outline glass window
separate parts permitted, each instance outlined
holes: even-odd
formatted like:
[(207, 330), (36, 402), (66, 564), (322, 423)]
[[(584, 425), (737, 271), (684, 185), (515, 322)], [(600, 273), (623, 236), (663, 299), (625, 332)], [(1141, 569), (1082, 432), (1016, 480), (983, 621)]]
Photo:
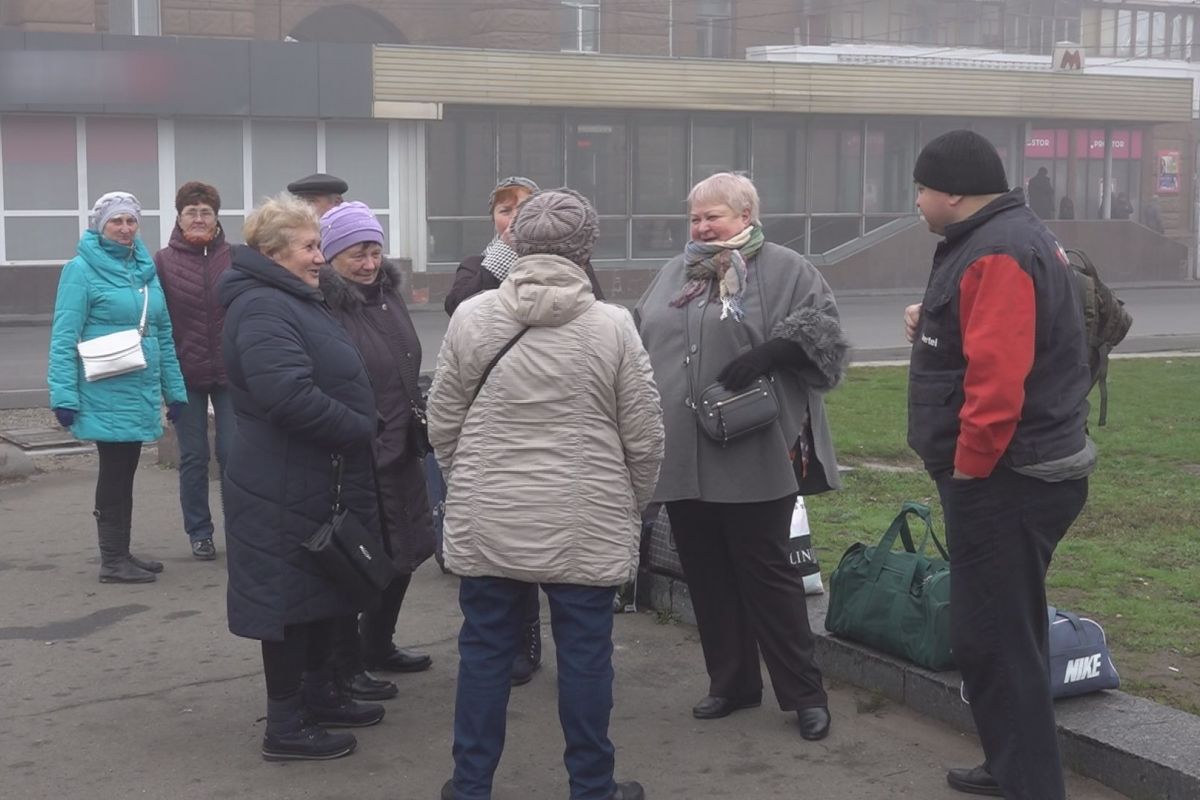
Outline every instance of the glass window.
[(864, 202), (866, 212), (903, 212), (913, 209), (913, 185), (912, 174), (916, 152), (916, 126), (914, 122), (881, 122), (869, 121), (865, 150), (866, 166), (865, 195)]
[(824, 253), (853, 240), (860, 236), (860, 217), (813, 217), (811, 224), (811, 253), (817, 254)]
[(668, 259), (682, 253), (688, 237), (688, 224), (686, 218), (670, 219), (633, 219), (632, 224), (633, 258), (649, 258)]
[(801, 119), (788, 124), (754, 123), (753, 178), (760, 195), (760, 202), (764, 212), (801, 212), (805, 210), (804, 201), (806, 146), (806, 127)]
[(1120, 8), (1117, 12), (1116, 35), (1116, 56), (1127, 57), (1131, 55), (1133, 38), (1133, 11)]
[(495, 235), (494, 225), (490, 219), (459, 221), (443, 221), (429, 220), (428, 225), (428, 258), (430, 262), (457, 263), (468, 256), (480, 254)]
[(354, 122), (330, 122), (326, 124), (326, 162), (328, 172), (344, 179), (349, 184), (351, 197), (373, 207), (383, 208), (388, 206), (388, 177), (390, 173), (387, 122), (358, 121)]
[(599, 2), (586, 0), (562, 0), (560, 14), (561, 50), (573, 52), (597, 52), (599, 48)]
[(1151, 13), (1150, 54), (1156, 57), (1163, 57), (1166, 53), (1166, 46), (1167, 42), (1166, 33), (1166, 16), (1164, 12), (1159, 11)]
[(135, 35), (156, 36), (160, 34), (160, 0), (108, 0), (108, 32), (120, 34)]
[(255, 120), (252, 124), (253, 196), (257, 202), (263, 197), (283, 191), (289, 183), (316, 171), (316, 122), (270, 121)]
[(1151, 13), (1147, 11), (1142, 10), (1135, 12), (1135, 34), (1134, 55), (1138, 57), (1147, 57), (1150, 52), (1150, 45)]
[(635, 129), (633, 179), (635, 213), (652, 213), (685, 214), (685, 202), (689, 190), (687, 162), (687, 124), (684, 118), (664, 118), (648, 118), (638, 122)]
[(626, 126), (622, 118), (599, 115), (572, 115), (568, 123), (567, 160), (567, 184), (588, 198), (600, 214), (628, 214), (627, 194), (628, 154)]
[(747, 128), (743, 120), (727, 120), (698, 118), (692, 123), (692, 170), (691, 179), (693, 184), (717, 172), (730, 171), (745, 172), (748, 168)]
[(628, 245), (627, 241), (629, 220), (625, 217), (607, 218), (602, 217), (599, 221), (599, 237), (594, 247), (592, 260), (611, 260), (618, 259), (623, 260), (627, 258)]
[(488, 112), (470, 112), (446, 117), (443, 121), (431, 122), (427, 128), (428, 172), (427, 183), (429, 216), (486, 216), (488, 199), (497, 181), (495, 130), (494, 115)]
[(147, 36), (160, 36), (160, 0), (135, 0), (138, 27), (137, 34)]
[(116, 190), (128, 191), (136, 196), (144, 208), (159, 208), (157, 121), (153, 119), (113, 117), (91, 117), (86, 120), (87, 194), (90, 202), (106, 192)]
[[(216, 187), (222, 199), (222, 205), (234, 209), (243, 207), (243, 122), (235, 119), (202, 119), (180, 118), (175, 121), (175, 182), (177, 187), (190, 180), (201, 180)], [(240, 237), (240, 223), (237, 230)]]
[(1084, 21), (1084, 45), (1101, 56), (1112, 56), (1116, 51), (1116, 17), (1117, 11), (1113, 9), (1086, 9)]
[[(3, 160), (5, 208), (12, 210), (72, 210), (78, 207), (78, 185), (75, 118), (66, 116), (19, 116), (7, 115), (0, 118), (0, 142)], [(8, 251), (12, 253), (13, 242), (10, 237)]]
[(697, 9), (696, 29), (697, 41), (697, 55), (702, 57), (721, 58), (728, 58), (732, 56), (732, 0), (700, 0)]
[(563, 185), (563, 146), (561, 118), (557, 115), (540, 115), (506, 112), (501, 115), (499, 129), (499, 164), (501, 177), (515, 175), (529, 177), (542, 187), (549, 188)]
[(65, 262), (74, 256), (80, 236), (78, 217), (38, 218), (18, 218), (10, 217), (4, 220), (6, 240), (7, 259), (14, 261), (44, 261)]
[[(810, 130), (809, 185), (808, 197), (810, 210), (821, 212), (859, 212), (862, 195), (862, 138), (859, 126), (853, 123), (836, 123), (820, 122), (813, 125)], [(814, 222), (813, 239), (818, 238)]]
[(801, 254), (805, 253), (805, 249), (807, 237), (807, 218), (798, 216), (765, 216), (762, 220), (765, 240), (791, 249)]
[(973, 129), (988, 139), (996, 148), (1000, 156), (1011, 185), (1017, 174), (1017, 160), (1018, 142), (1023, 142), (1023, 132), (1020, 126), (1010, 122), (1002, 121), (981, 121), (973, 124)]
[[(160, 217), (143, 214), (140, 221), (138, 234), (149, 251), (153, 253), (167, 243), (160, 240), (162, 225)], [(173, 207), (167, 216), (168, 222), (168, 229), (174, 227), (175, 216)]]

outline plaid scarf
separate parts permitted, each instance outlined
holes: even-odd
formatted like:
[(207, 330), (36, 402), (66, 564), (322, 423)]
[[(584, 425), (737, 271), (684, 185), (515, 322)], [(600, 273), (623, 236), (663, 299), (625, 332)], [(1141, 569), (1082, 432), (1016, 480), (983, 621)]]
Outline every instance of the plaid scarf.
[(689, 280), (670, 305), (679, 308), (710, 289), (712, 279), (717, 281), (722, 309), (720, 320), (732, 315), (735, 321), (741, 321), (744, 315), (742, 298), (747, 278), (747, 261), (761, 249), (764, 239), (761, 226), (755, 224), (749, 226), (736, 236), (725, 242), (711, 242), (689, 241), (685, 249), (685, 275)]
[(484, 249), (482, 267), (492, 274), (501, 282), (506, 279), (512, 267), (519, 257), (513, 249), (497, 235)]

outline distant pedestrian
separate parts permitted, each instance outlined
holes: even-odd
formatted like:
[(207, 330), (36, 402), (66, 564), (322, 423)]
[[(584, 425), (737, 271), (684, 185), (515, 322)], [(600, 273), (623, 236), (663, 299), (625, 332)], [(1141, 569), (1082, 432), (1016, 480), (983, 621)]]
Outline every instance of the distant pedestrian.
[(442, 800), (492, 797), (492, 778), (503, 751), (512, 662), (522, 639), (528, 594), (540, 585), (548, 597), (558, 662), (558, 704), (571, 797), (604, 800), (642, 800), (644, 792), (637, 782), (614, 782), (615, 752), (608, 735), (613, 699), (613, 604), (618, 586), (634, 577), (640, 541), (639, 513), (650, 500), (662, 456), (663, 434), (659, 397), (633, 321), (626, 309), (596, 301), (584, 269), (598, 235), (596, 212), (581, 195), (562, 189), (536, 193), (520, 207), (508, 231), (517, 259), (499, 289), (467, 300), (454, 314), (443, 342), (429, 402), (430, 437), (449, 482), (444, 559), (460, 580), (459, 600), (463, 613), (454, 731), (454, 777), (442, 787)]
[[(708, 694), (691, 709), (695, 719), (714, 719), (761, 704), (763, 688), (759, 656), (761, 650), (780, 709), (797, 715), (800, 737), (817, 741), (829, 734), (831, 719), (821, 673), (816, 663), (802, 576), (788, 560), (786, 545), (796, 497), (841, 487), (823, 396), (841, 382), (849, 349), (840, 326), (835, 297), (819, 271), (797, 253), (764, 240), (758, 192), (749, 178), (720, 172), (696, 184), (688, 195), (691, 240), (683, 253), (663, 266), (636, 306), (639, 325), (662, 396), (667, 435), (667, 455), (653, 499), (665, 503), (697, 618), (705, 664), (710, 680)], [(774, 423), (723, 443), (703, 433), (696, 417), (700, 392), (717, 383), (729, 391), (745, 390), (761, 377), (771, 377), (780, 410)]]
[(976, 133), (956, 129), (933, 140), (919, 153), (914, 170), (918, 206), (931, 231), (941, 236), (923, 303), (905, 309), (905, 334), (913, 344), (909, 374), (908, 439), (936, 483), (945, 514), (951, 567), (950, 639), (986, 759), (980, 767), (950, 770), (946, 780), (957, 790), (1021, 800), (1063, 800), (1065, 794), (1047, 666), (1048, 633), (1044, 579), (1054, 550), (1085, 504), (1096, 452), (1086, 434), (1090, 380), (1086, 337), (1071, 270), (1060, 244), (1026, 205), (1022, 189), (1009, 190), (1002, 161), (990, 141)]
[(380, 428), (375, 443), (376, 469), (384, 536), (399, 576), (385, 591), (377, 606), (362, 610), (361, 627), (353, 616), (342, 622), (334, 670), (344, 690), (357, 699), (388, 699), (398, 693), (395, 683), (377, 679), (366, 670), (409, 673), (427, 670), (433, 661), (428, 654), (397, 647), (393, 641), (398, 617), (414, 571), (433, 554), (435, 545), (423, 462), (428, 446), (419, 381), (422, 353), (420, 339), (400, 291), (404, 278), (398, 267), (383, 258), (383, 228), (365, 204), (351, 200), (332, 209), (321, 218), (322, 249), (328, 263), (321, 269), (320, 288), (335, 317), (342, 323), (362, 355), (380, 416)]
[(1144, 205), (1143, 209), (1142, 218), (1143, 224), (1160, 234), (1165, 234), (1165, 229), (1162, 218), (1160, 198), (1156, 195), (1152, 195), (1149, 201)]
[(1073, 201), (1069, 195), (1064, 195), (1061, 199), (1059, 205), (1058, 220), (1075, 220), (1075, 207)]
[(1028, 180), (1028, 205), (1038, 217), (1044, 220), (1054, 219), (1054, 198), (1055, 192), (1046, 167), (1040, 167), (1035, 176)]
[(324, 173), (315, 173), (287, 184), (287, 191), (298, 197), (311, 206), (319, 219), (322, 215), (332, 208), (344, 202), (344, 196), (348, 191), (349, 187), (346, 181), (335, 176)]
[[(162, 402), (168, 403), (167, 418), (176, 423), (185, 407), (188, 397), (177, 359), (167, 304), (149, 253), (138, 235), (142, 206), (131, 193), (116, 191), (102, 195), (93, 206), (75, 258), (62, 267), (50, 338), (48, 380), (51, 406), (58, 421), (79, 439), (95, 441), (100, 462), (94, 509), (101, 561), (99, 582), (136, 583), (153, 582), (164, 567), (160, 562), (137, 558), (130, 553), (134, 481), (143, 443), (162, 436)], [(138, 328), (144, 318), (145, 324), (141, 347), (146, 366), (140, 370), (88, 382), (76, 344), (112, 333)]]
[(218, 217), (222, 200), (214, 186), (194, 181), (181, 185), (175, 199), (177, 218), (168, 245), (155, 253), (154, 260), (173, 324), (175, 346), (187, 389), (188, 403), (176, 423), (179, 458), (180, 502), (184, 525), (194, 559), (215, 560), (214, 527), (209, 501), (209, 469), (210, 455), (208, 429), (210, 402), (215, 420), (215, 448), (219, 471), (218, 490), (223, 494), (223, 477), (235, 419), (221, 351), (221, 338), (225, 311), (217, 299), (218, 280), (231, 264), (231, 252)]
[[(369, 530), (378, 530), (379, 520), (372, 465), (372, 449), (378, 422), (371, 382), (353, 340), (328, 310), (317, 284), (323, 259), (317, 218), (311, 207), (286, 193), (266, 201), (249, 215), (242, 232), (247, 245), (233, 247), (232, 265), (220, 284), (219, 298), (227, 309), (222, 346), (237, 420), (226, 478), (226, 534), (228, 573), (228, 625), (233, 634), (261, 641), (268, 700), (262, 755), (266, 760), (329, 759), (349, 754), (357, 744), (352, 734), (330, 734), (325, 727), (365, 727), (383, 720), (383, 706), (354, 702), (334, 682), (330, 661), (336, 620), (356, 614), (358, 605), (326, 573), (302, 544), (330, 518), (336, 476), (340, 478), (342, 506)], [(335, 456), (343, 462), (340, 476), (332, 463)]]
[(1112, 219), (1119, 220), (1127, 220), (1132, 219), (1134, 212), (1134, 208), (1126, 192), (1119, 192), (1113, 202), (1112, 211)]

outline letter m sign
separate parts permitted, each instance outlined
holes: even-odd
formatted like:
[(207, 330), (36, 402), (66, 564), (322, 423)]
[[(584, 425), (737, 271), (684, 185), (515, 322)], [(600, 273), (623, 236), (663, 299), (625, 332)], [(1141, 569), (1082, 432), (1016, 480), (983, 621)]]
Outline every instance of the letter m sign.
[(1060, 42), (1055, 47), (1053, 56), (1052, 67), (1056, 71), (1082, 72), (1085, 67), (1084, 51), (1079, 45), (1067, 42)]

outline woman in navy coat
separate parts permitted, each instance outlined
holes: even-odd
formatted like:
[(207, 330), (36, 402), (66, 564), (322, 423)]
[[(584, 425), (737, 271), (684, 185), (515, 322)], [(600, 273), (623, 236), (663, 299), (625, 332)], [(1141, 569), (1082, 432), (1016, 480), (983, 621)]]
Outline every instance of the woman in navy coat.
[(356, 603), (330, 580), (302, 543), (332, 514), (335, 455), (343, 460), (342, 504), (371, 530), (379, 530), (371, 451), (378, 423), (374, 395), (357, 347), (329, 311), (317, 286), (322, 257), (317, 219), (309, 206), (285, 193), (262, 204), (247, 219), (243, 233), (247, 245), (234, 247), (231, 267), (222, 279), (219, 296), (227, 311), (222, 344), (237, 422), (226, 477), (226, 531), (228, 555), (228, 623), (233, 634), (261, 640), (268, 697), (267, 723), (262, 752), (266, 760), (334, 758), (351, 753), (357, 743), (351, 734), (331, 734), (323, 728), (367, 726), (382, 720), (383, 706), (354, 702), (335, 686), (329, 666), (334, 619), (356, 613)]

